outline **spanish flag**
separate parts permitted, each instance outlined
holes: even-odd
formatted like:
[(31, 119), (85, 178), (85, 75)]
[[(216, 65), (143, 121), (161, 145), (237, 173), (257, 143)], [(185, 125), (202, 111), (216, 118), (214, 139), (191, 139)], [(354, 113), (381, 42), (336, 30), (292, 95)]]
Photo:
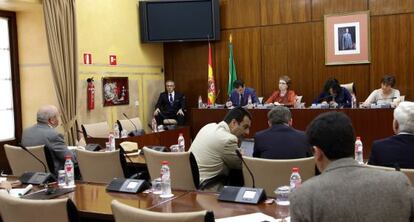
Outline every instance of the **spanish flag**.
[(212, 54), (211, 45), (209, 41), (208, 46), (208, 105), (214, 105), (215, 103), (216, 97), (216, 93), (214, 77), (213, 73), (212, 62)]

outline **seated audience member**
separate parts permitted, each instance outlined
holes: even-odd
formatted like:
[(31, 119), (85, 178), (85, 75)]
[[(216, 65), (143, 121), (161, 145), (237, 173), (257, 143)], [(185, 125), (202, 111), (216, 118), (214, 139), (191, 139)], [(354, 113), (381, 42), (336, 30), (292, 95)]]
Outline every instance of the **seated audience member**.
[(392, 103), (394, 99), (399, 99), (400, 95), (400, 94), (399, 90), (393, 88), (396, 82), (395, 77), (390, 75), (386, 75), (382, 78), (381, 83), (381, 88), (379, 89), (374, 90), (368, 97), (363, 104), (363, 106), (367, 107), (371, 106), (369, 105), (375, 103), (382, 104), (390, 104)]
[(352, 97), (349, 92), (345, 88), (340, 86), (339, 82), (335, 78), (331, 78), (326, 81), (326, 82), (324, 86), (324, 91), (312, 102), (315, 103), (329, 103), (330, 107), (335, 108), (339, 107), (340, 108), (342, 107), (347, 108), (351, 107), (352, 103)]
[(56, 174), (60, 170), (64, 170), (65, 156), (72, 156), (72, 162), (77, 163), (75, 153), (70, 151), (65, 143), (63, 134), (58, 133), (55, 129), (59, 124), (59, 111), (55, 106), (51, 105), (47, 105), (40, 108), (37, 113), (37, 123), (31, 127), (27, 128), (23, 131), (22, 136), (21, 144), (26, 147), (31, 146), (45, 145), (49, 150), (51, 154), (54, 164), (55, 168), (55, 172), (51, 172)]
[(328, 112), (320, 115), (309, 124), (306, 133), (310, 143), (313, 147), (316, 165), (322, 174), (307, 180), (289, 195), (290, 205), (291, 221), (316, 221), (320, 222), (365, 221), (412, 221), (414, 208), (414, 191), (408, 178), (401, 172), (372, 169), (358, 163), (353, 159), (355, 138), (354, 131), (351, 121), (343, 112)]
[[(238, 107), (229, 111), (222, 122), (218, 123), (211, 123), (206, 125), (199, 131), (191, 145), (190, 150), (196, 158), (199, 169), (201, 183), (207, 180), (220, 176), (228, 176), (231, 169), (241, 170), (241, 161), (236, 154), (236, 149), (238, 149), (238, 142), (241, 137), (248, 134), (251, 123), (251, 114), (243, 108)], [(224, 184), (220, 183), (211, 186), (209, 189), (216, 190), (216, 191), (220, 190)]]
[(410, 168), (414, 168), (414, 102), (401, 102), (394, 111), (393, 129), (396, 135), (380, 140), (374, 141), (372, 148), (368, 164), (375, 165), (391, 167)]
[(276, 103), (276, 105), (280, 104), (288, 106), (293, 106), (295, 102), (296, 98), (296, 95), (294, 91), (290, 89), (291, 81), (291, 80), (288, 76), (284, 75), (279, 78), (279, 90), (274, 91), (271, 96), (267, 99), (265, 103), (268, 104), (272, 103)]
[(175, 84), (172, 80), (168, 80), (165, 84), (166, 90), (165, 92), (160, 93), (157, 103), (155, 107), (154, 115), (157, 121), (157, 125), (162, 125), (165, 118), (166, 119), (175, 119), (178, 125), (184, 125), (185, 117), (185, 96), (180, 93), (175, 91)]
[(238, 107), (246, 106), (248, 103), (248, 98), (250, 95), (253, 104), (259, 102), (254, 89), (252, 88), (246, 87), (244, 86), (244, 82), (241, 80), (235, 80), (233, 84), (234, 89), (231, 94), (230, 97), (230, 102), (231, 100), (233, 106)]
[(292, 127), (292, 116), (290, 111), (288, 108), (281, 106), (277, 106), (268, 112), (268, 123), (270, 127), (267, 129), (256, 133), (255, 138), (253, 157), (272, 159), (287, 159), (302, 158), (311, 156), (311, 148), (304, 133), (304, 132), (296, 130)]

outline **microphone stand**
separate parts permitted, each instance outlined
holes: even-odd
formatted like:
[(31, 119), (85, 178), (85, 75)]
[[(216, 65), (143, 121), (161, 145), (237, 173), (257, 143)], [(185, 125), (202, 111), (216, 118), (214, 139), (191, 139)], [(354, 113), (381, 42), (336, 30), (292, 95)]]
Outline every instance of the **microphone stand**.
[[(47, 173), (47, 168), (45, 164), (44, 164), (42, 160), (41, 160), (35, 155), (24, 146), (20, 144), (20, 147), (30, 155), (36, 159), (37, 161), (41, 163), (44, 168), (44, 172)], [(43, 148), (46, 149), (46, 147)]]
[(123, 114), (123, 115), (126, 119), (130, 121), (130, 123), (134, 126), (135, 130), (134, 130), (129, 133), (129, 137), (130, 135), (131, 137), (140, 135), (140, 133), (138, 131), (137, 127), (129, 117), (124, 113)]
[(254, 189), (255, 187), (255, 180), (253, 174), (248, 166), (244, 160), (242, 156), (242, 155), (238, 149), (235, 150), (235, 151), (237, 155), (241, 160), (243, 164), (244, 164), (250, 175), (252, 179), (252, 183)]

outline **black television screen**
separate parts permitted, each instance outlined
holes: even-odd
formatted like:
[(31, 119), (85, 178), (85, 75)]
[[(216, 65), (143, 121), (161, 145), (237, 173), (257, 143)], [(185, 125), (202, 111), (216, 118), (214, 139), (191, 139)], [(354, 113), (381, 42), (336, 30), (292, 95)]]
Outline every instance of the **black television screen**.
[(194, 41), (219, 40), (220, 36), (219, 4), (218, 0), (163, 0), (159, 1), (153, 0), (148, 1), (140, 1), (139, 3), (141, 38), (142, 42), (167, 42)]

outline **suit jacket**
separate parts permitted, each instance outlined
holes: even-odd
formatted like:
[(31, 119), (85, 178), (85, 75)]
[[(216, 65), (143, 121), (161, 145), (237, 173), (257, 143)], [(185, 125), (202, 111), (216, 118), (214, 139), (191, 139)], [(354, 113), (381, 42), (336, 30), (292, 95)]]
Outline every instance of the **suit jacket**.
[(314, 222), (369, 221), (381, 222), (390, 221), (396, 222), (403, 221), (413, 221), (414, 203), (414, 191), (408, 178), (401, 172), (372, 169), (359, 164), (351, 158), (343, 158), (338, 160), (331, 162), (321, 174), (306, 181), (289, 196), (290, 202), (290, 207), (291, 221), (300, 222)]
[(45, 145), (50, 151), (54, 164), (55, 168), (53, 173), (57, 173), (59, 169), (60, 170), (64, 169), (65, 156), (69, 155), (72, 156), (72, 160), (75, 164), (76, 160), (75, 153), (70, 151), (65, 144), (64, 137), (63, 135), (58, 133), (55, 129), (46, 124), (42, 123), (38, 123), (28, 128), (23, 131), (21, 144), (24, 146), (32, 146)]
[[(335, 101), (338, 105), (339, 107), (350, 108), (352, 105), (352, 97), (348, 90), (346, 88), (342, 87), (341, 88), (341, 93), (340, 93), (335, 97)], [(333, 99), (328, 92), (323, 92), (312, 102), (315, 103), (320, 103), (324, 101), (328, 102), (328, 103), (333, 100)]]
[(169, 101), (168, 94), (168, 92), (164, 92), (160, 93), (156, 106), (156, 108), (159, 108), (163, 115), (167, 115), (165, 116), (170, 117), (177, 113), (179, 109), (181, 109), (185, 112), (185, 96), (182, 94), (178, 92), (174, 91), (174, 100), (172, 105)]
[(200, 182), (221, 175), (228, 175), (231, 168), (232, 169), (241, 169), (241, 160), (236, 156), (235, 150), (238, 149), (238, 139), (235, 135), (231, 134), (228, 124), (223, 121), (219, 123), (210, 123), (205, 126), (199, 131), (191, 145), (190, 150), (195, 156), (199, 168), (200, 178)]
[(253, 88), (245, 87), (245, 89), (243, 95), (242, 101), (240, 101), (239, 94), (235, 89), (232, 92), (230, 96), (230, 99), (233, 105), (238, 107), (247, 105), (248, 101), (248, 97), (251, 96), (252, 102), (253, 103), (259, 103), (259, 102), (254, 89)]
[(397, 165), (402, 168), (414, 168), (414, 135), (410, 134), (399, 134), (383, 139), (374, 141), (371, 152), (371, 155), (368, 163), (372, 165), (377, 165), (381, 166), (394, 167)]
[(302, 158), (311, 156), (311, 147), (304, 132), (296, 130), (294, 128), (287, 126), (283, 124), (277, 124), (265, 130), (256, 133), (255, 138), (254, 149), (253, 156), (256, 157), (270, 159), (289, 159)]

